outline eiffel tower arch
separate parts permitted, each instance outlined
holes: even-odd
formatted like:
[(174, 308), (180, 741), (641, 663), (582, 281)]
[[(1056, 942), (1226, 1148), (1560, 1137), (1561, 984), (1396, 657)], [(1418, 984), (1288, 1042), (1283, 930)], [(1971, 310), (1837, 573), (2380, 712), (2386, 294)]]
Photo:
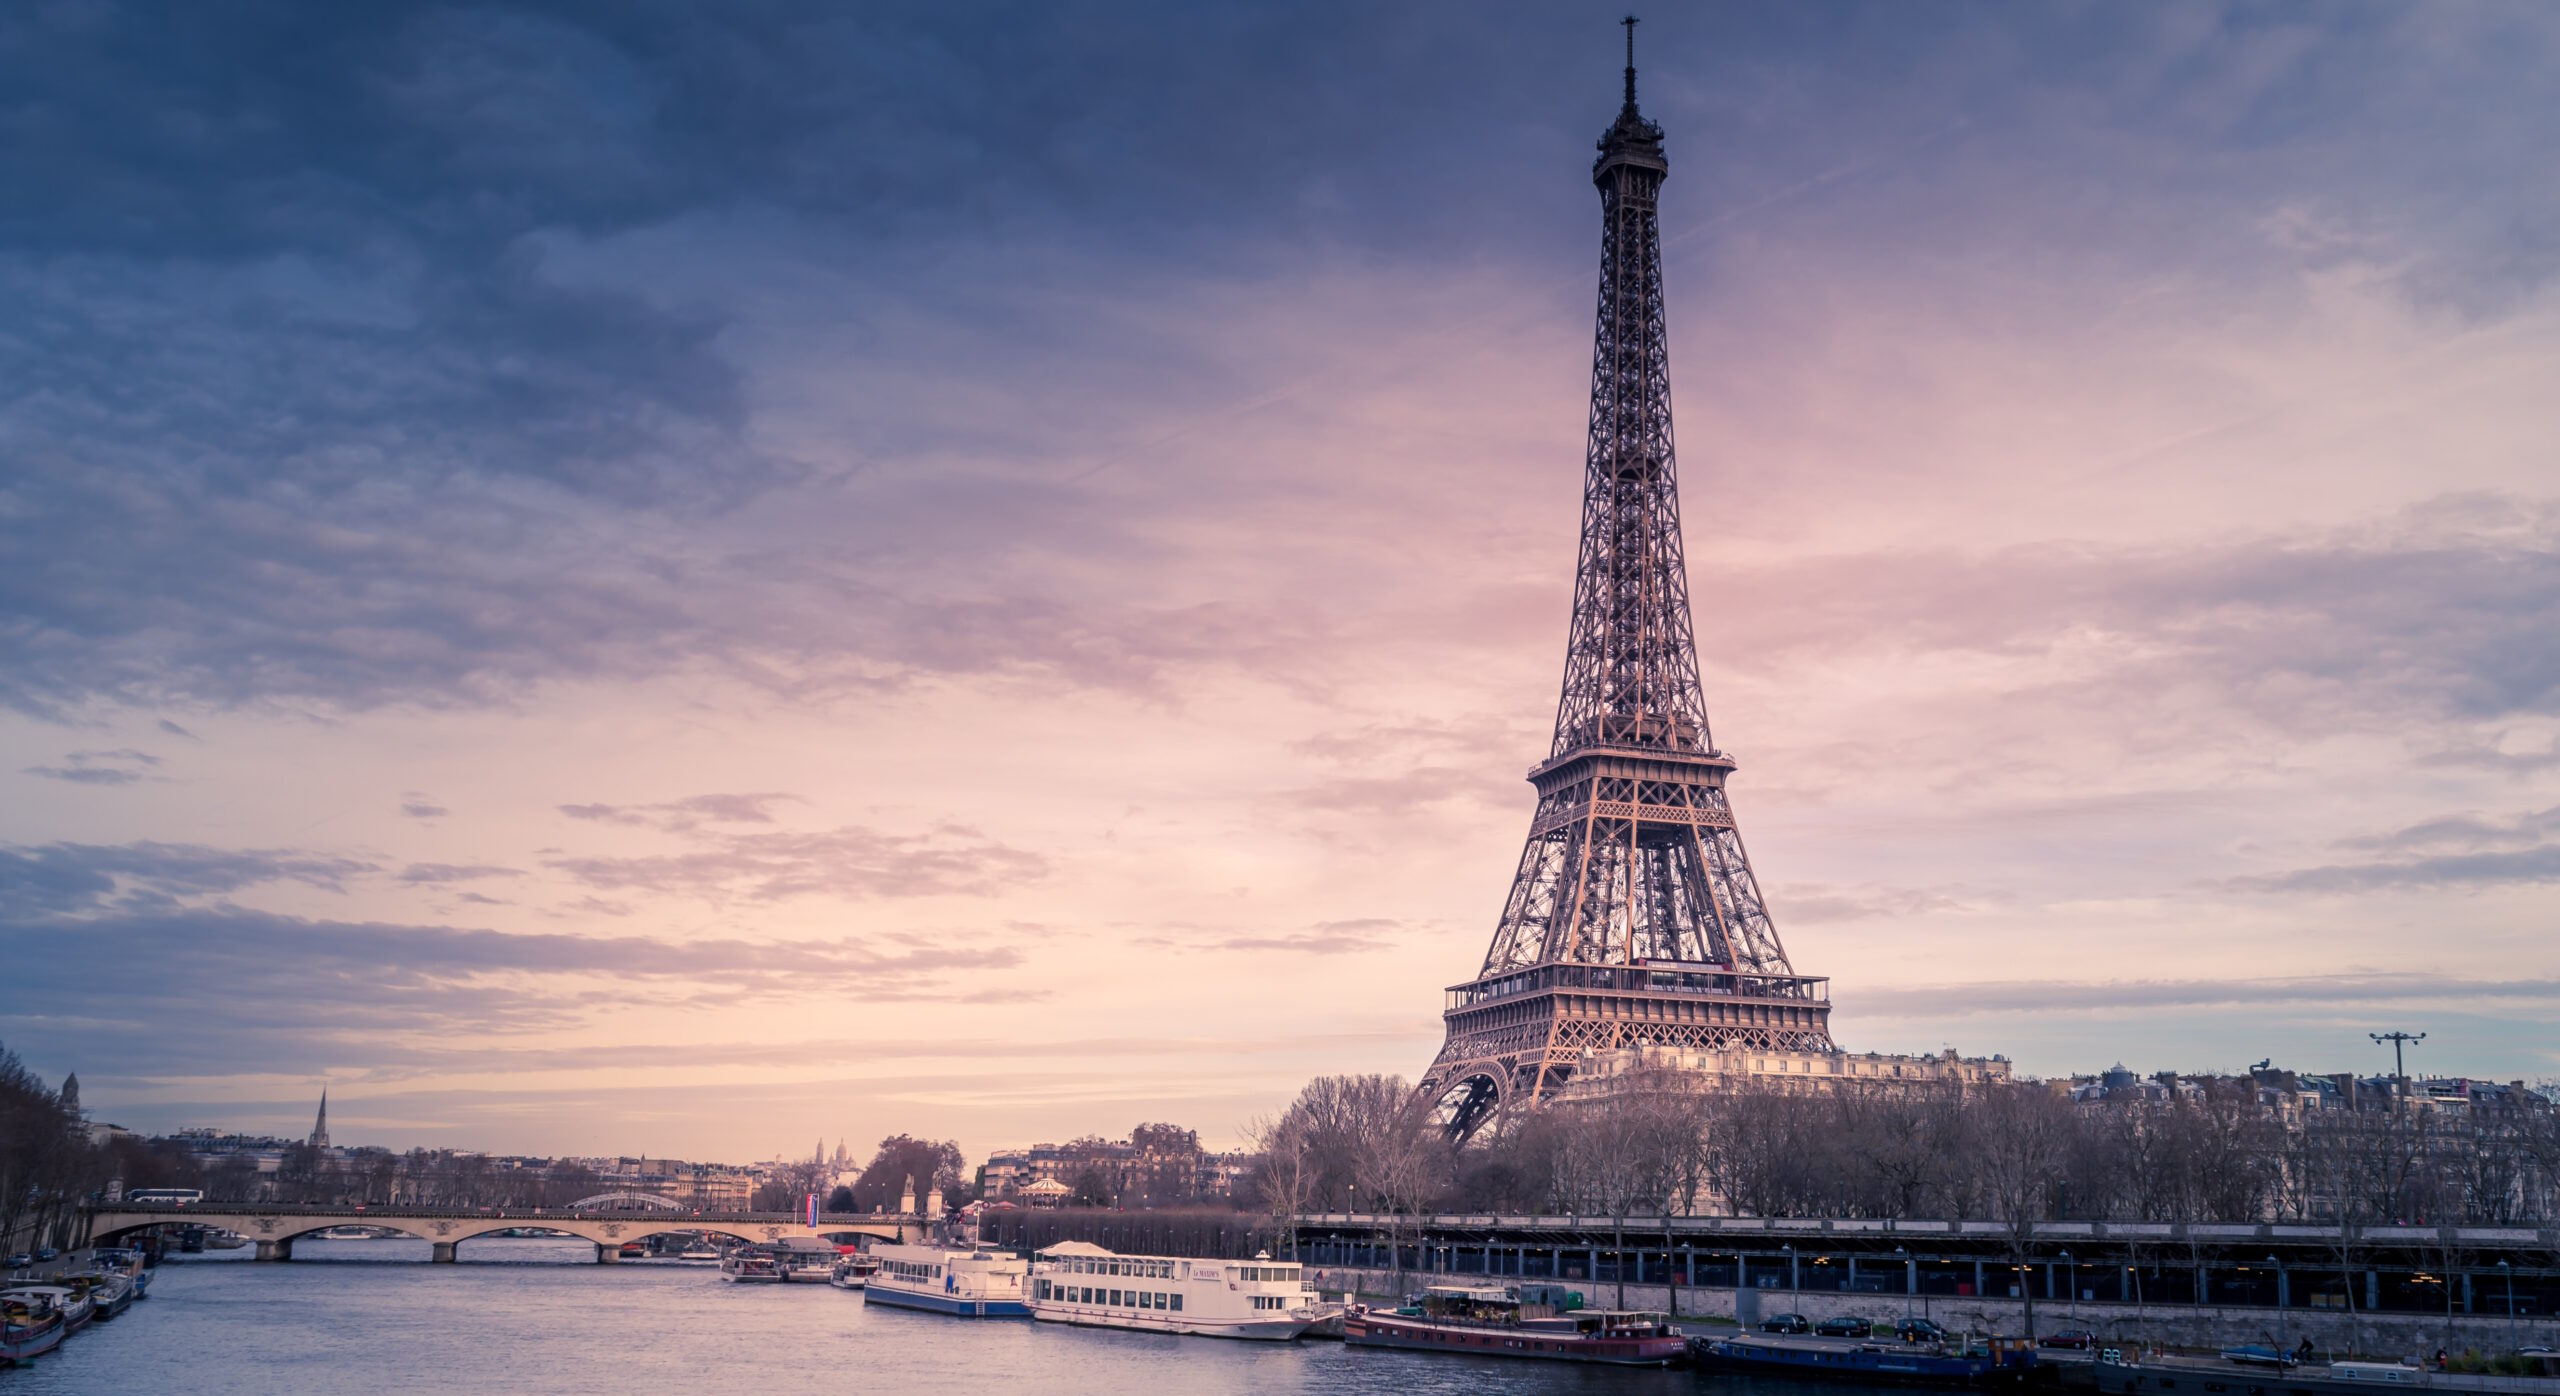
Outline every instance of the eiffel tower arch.
[(1452, 1137), (1463, 1139), (1507, 1111), (1531, 1110), (1562, 1087), (1585, 1052), (1654, 1045), (1703, 1050), (1831, 1051), (1826, 979), (1795, 974), (1760, 892), (1726, 792), (1735, 764), (1710, 735), (1692, 626), (1678, 505), (1662, 287), (1658, 195), (1668, 170), (1660, 128), (1637, 109), (1630, 19), (1624, 102), (1593, 167), (1604, 218), (1585, 481), (1571, 623), (1550, 753), (1528, 776), (1538, 798), (1511, 890), (1478, 976), (1446, 991), (1447, 1041), (1419, 1087)]

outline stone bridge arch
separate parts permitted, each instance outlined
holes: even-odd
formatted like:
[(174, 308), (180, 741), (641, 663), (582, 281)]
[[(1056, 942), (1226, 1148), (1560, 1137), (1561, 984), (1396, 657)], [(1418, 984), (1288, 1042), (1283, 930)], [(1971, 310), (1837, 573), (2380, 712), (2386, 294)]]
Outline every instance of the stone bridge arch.
[(899, 1242), (921, 1233), (922, 1218), (884, 1214), (855, 1217), (820, 1217), (814, 1227), (795, 1214), (714, 1213), (685, 1209), (578, 1211), (563, 1209), (452, 1210), (389, 1207), (356, 1209), (280, 1208), (254, 1205), (193, 1205), (181, 1208), (121, 1207), (111, 1204), (91, 1211), (89, 1236), (102, 1243), (154, 1226), (197, 1225), (227, 1227), (256, 1243), (259, 1260), (290, 1260), (294, 1241), (339, 1226), (380, 1227), (431, 1242), (433, 1261), (452, 1262), (460, 1242), (514, 1228), (539, 1227), (593, 1242), (600, 1262), (616, 1260), (622, 1244), (669, 1232), (706, 1232), (749, 1242), (767, 1242), (787, 1237), (872, 1238)]

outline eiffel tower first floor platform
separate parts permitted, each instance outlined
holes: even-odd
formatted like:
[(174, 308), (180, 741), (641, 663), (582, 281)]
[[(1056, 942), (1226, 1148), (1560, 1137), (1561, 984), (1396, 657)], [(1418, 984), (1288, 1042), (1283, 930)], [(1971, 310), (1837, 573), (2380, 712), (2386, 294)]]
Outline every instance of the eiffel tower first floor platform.
[(1506, 1109), (1549, 1099), (1569, 1080), (1586, 1053), (1651, 1046), (1710, 1051), (1745, 1049), (1829, 1053), (1827, 978), (1737, 972), (1713, 966), (1656, 962), (1629, 966), (1552, 963), (1491, 975), (1447, 990), (1447, 1041), (1419, 1087), (1419, 1095), (1441, 1106), (1449, 1135), (1464, 1139)]

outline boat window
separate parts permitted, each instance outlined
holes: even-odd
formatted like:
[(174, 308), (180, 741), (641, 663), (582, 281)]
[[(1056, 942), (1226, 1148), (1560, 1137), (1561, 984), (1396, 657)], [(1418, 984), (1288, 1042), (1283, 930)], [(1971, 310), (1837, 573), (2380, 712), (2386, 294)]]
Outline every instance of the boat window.
[(1171, 1309), (1175, 1311), (1180, 1311), (1183, 1306), (1183, 1296), (1178, 1292), (1172, 1295)]

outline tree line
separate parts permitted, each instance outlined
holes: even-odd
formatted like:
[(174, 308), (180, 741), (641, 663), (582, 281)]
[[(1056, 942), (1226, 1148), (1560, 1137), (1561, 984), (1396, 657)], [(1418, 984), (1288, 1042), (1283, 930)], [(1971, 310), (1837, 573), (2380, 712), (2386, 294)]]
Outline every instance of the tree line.
[(1258, 1194), (1275, 1217), (1313, 1211), (1574, 1213), (1599, 1216), (1725, 1212), (1751, 1216), (2229, 1222), (2545, 1223), (2560, 1215), (2560, 1111), (2544, 1103), (2506, 1111), (2440, 1111), (2420, 1103), (2286, 1113), (2246, 1081), (2205, 1082), (2166, 1101), (2079, 1103), (2040, 1082), (1955, 1085), (1844, 1082), (1819, 1092), (1758, 1083), (1705, 1091), (1679, 1072), (1620, 1077), (1610, 1093), (1515, 1113), (1462, 1148), (1446, 1141), (1429, 1106), (1398, 1076), (1340, 1076), (1311, 1081), (1285, 1112), (1257, 1124)]
[[(2549, 1223), (2560, 1218), (2560, 1113), (2550, 1086), (2497, 1109), (2442, 1110), (2400, 1097), (2370, 1109), (2292, 1109), (2244, 1079), (2194, 1081), (2167, 1100), (2077, 1102), (2046, 1083), (1904, 1084), (1841, 1082), (1821, 1091), (1762, 1081), (1705, 1091), (1687, 1074), (1663, 1070), (1615, 1078), (1608, 1093), (1559, 1099), (1534, 1112), (1514, 1112), (1463, 1146), (1446, 1139), (1432, 1106), (1397, 1076), (1319, 1077), (1284, 1111), (1253, 1126), (1262, 1157), (1255, 1187), (1275, 1237), (1295, 1255), (1294, 1217), (1338, 1210), (1383, 1214), (1400, 1268), (1403, 1231), (1419, 1213), (1567, 1214), (1618, 1220), (1692, 1214), (1994, 1221), (2015, 1262), (2031, 1258), (2035, 1225), (2048, 1220), (2336, 1224), (2338, 1269), (2351, 1273), (2361, 1261), (2360, 1225)], [(2465, 1260), (2449, 1230), (2438, 1261), (2450, 1271)]]

